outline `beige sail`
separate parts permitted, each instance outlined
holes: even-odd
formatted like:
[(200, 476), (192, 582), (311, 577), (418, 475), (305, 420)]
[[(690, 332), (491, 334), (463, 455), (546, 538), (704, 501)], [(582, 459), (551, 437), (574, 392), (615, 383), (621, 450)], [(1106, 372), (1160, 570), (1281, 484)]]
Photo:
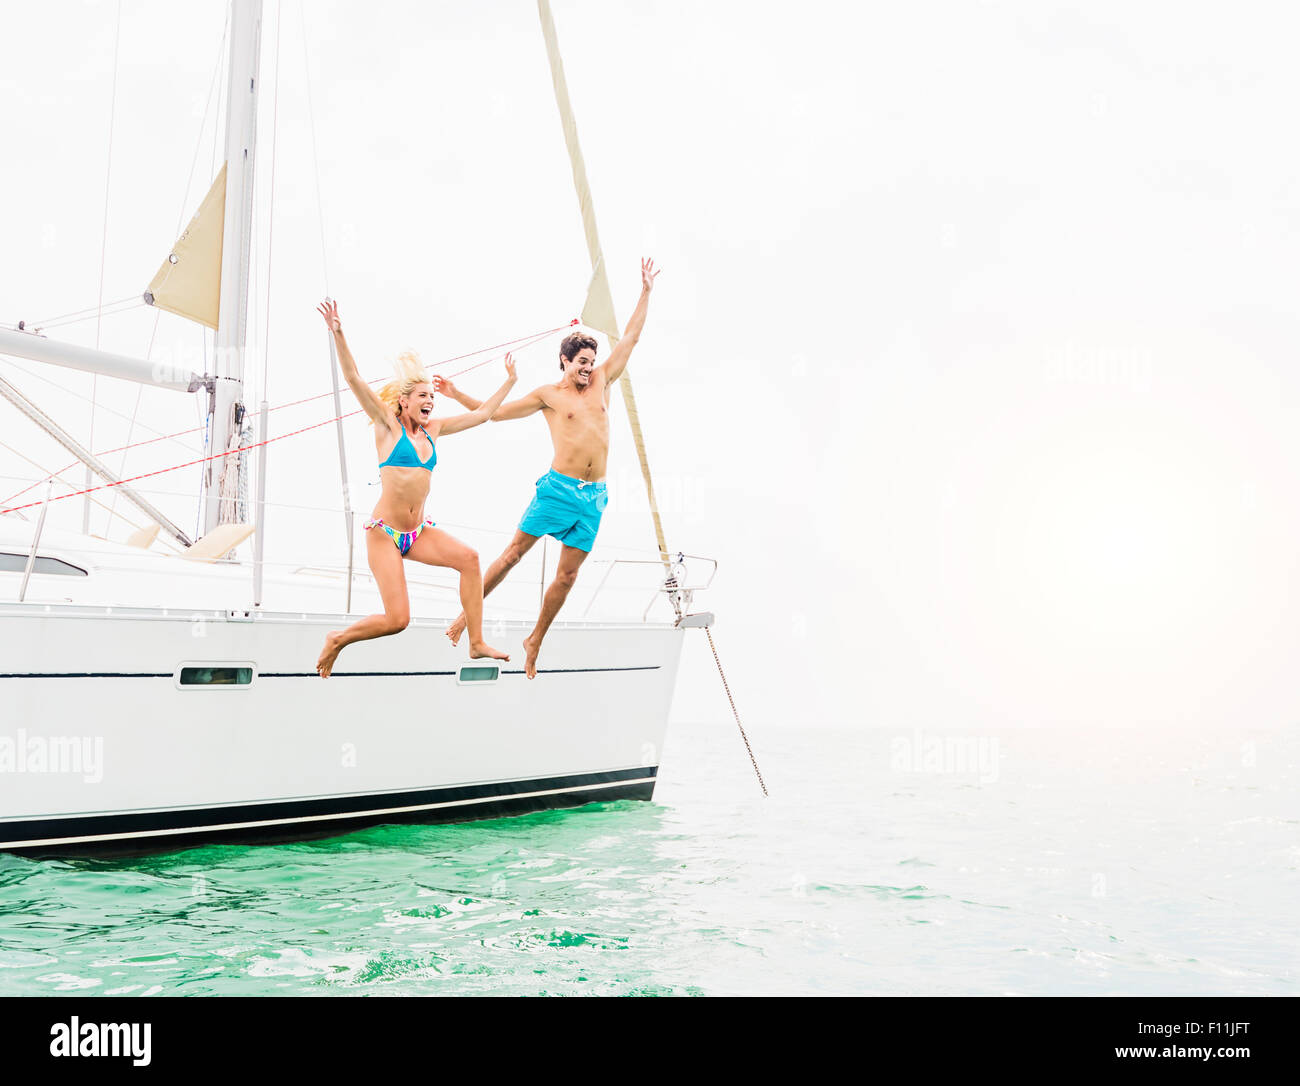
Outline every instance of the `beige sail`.
[(211, 188), (193, 217), (152, 280), (145, 295), (145, 302), (216, 329), (219, 317), (226, 185), (226, 167), (224, 163)]
[(615, 344), (621, 336), (614, 309), (611, 290), (604, 264), (603, 257), (599, 257), (593, 273), (580, 317), (583, 325), (603, 333)]
[[(538, 9), (552, 74), (553, 87), (568, 150), (593, 272), (581, 318), (583, 323), (604, 333), (609, 339), (611, 347), (621, 338), (599, 240), (590, 190), (569, 97), (549, 0), (538, 0)], [(631, 381), (626, 369), (618, 381), (622, 393), (646, 489), (657, 542), (666, 570), (670, 561)]]

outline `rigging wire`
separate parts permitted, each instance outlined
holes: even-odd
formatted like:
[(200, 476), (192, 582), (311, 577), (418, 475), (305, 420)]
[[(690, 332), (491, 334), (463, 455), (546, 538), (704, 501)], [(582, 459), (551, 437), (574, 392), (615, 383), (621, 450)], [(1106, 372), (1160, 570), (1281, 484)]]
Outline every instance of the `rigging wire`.
[[(135, 530), (139, 530), (142, 527), (123, 514), (114, 512), (113, 508), (90, 495), (88, 500), (109, 512), (110, 517), (115, 516), (119, 519), (123, 520)], [(5, 443), (0, 442), (0, 448), (20, 457), (40, 470), (45, 471), (43, 467)], [(66, 487), (72, 488), (76, 485), (69, 483), (57, 474), (52, 474), (41, 480), (42, 483), (57, 482)], [(175, 548), (176, 553), (182, 553), (184, 549), (165, 536), (163, 541)]]
[[(456, 361), (474, 357), (484, 352), (497, 350), (503, 347), (510, 347), (517, 351), (525, 350), (557, 332), (566, 330), (576, 324), (576, 320), (567, 324), (471, 352), (435, 362), (426, 366), (426, 369), (433, 369)], [(206, 422), (194, 427), (106, 450), (95, 450), (94, 455), (100, 457), (165, 441), (171, 441), (180, 444), (176, 439), (197, 433), (206, 433)], [(268, 407), (268, 413), (298, 406), (331, 396), (332, 392), (320, 394)], [(0, 505), (6, 505), (41, 484), (37, 483), (1, 500)], [(31, 376), (61, 388), (56, 382), (51, 382), (46, 378), (33, 374), (5, 358), (5, 361)], [(456, 377), (487, 363), (481, 363), (456, 372), (448, 376)], [(391, 377), (380, 377), (368, 380), (366, 384), (373, 385), (391, 379)], [(75, 461), (61, 471), (66, 471), (76, 466), (79, 461)], [(181, 444), (189, 452), (202, 450)], [(261, 412), (251, 412), (245, 417), (256, 417)], [(496, 355), (486, 361), (489, 362), (497, 360)], [(206, 449), (206, 437), (202, 446)], [(48, 481), (49, 475), (40, 482)], [(76, 393), (68, 392), (77, 397)]]
[(116, 316), (132, 311), (145, 305), (142, 299), (134, 298), (124, 304), (116, 305), (108, 305), (84, 316), (62, 320), (39, 326), (41, 332), (78, 323), (83, 323), (92, 319), (97, 320), (97, 337), (102, 325), (103, 318)]
[(25, 330), (43, 330), (47, 328), (89, 319), (98, 315), (102, 311), (110, 310), (126, 303), (139, 303), (140, 299), (136, 294), (106, 303), (100, 303), (96, 305), (62, 314), (58, 314), (40, 321), (24, 321)]
[[(215, 177), (216, 168), (218, 140), (221, 128), (222, 106), (228, 111), (230, 107), (228, 80), (218, 84), (216, 107), (214, 112), (212, 152), (210, 162), (209, 177)], [(225, 67), (221, 63), (234, 44), (230, 40), (231, 6), (227, 5), (226, 19), (223, 31), (223, 42), (218, 55), (218, 67)], [(198, 329), (200, 335), (204, 366), (204, 373), (208, 373), (209, 359), (209, 334), (213, 339), (213, 350), (215, 354), (215, 331), (211, 332), (205, 327), (200, 325)], [(206, 496), (206, 488), (201, 487), (198, 500), (199, 509), (198, 516), (202, 517), (202, 509)], [(206, 418), (203, 427), (199, 427), (205, 432), (204, 447), (209, 448), (208, 424)], [(196, 539), (198, 534), (196, 525)]]
[[(105, 237), (101, 254), (100, 305), (55, 315), (40, 321), (24, 322), (25, 326), (42, 331), (54, 328), (128, 312), (145, 304), (139, 296), (132, 295), (106, 303), (102, 302), (104, 259), (106, 243), (108, 194), (106, 181)], [(213, 101), (229, 28), (228, 10), (209, 79), (203, 113), (178, 214), (174, 233), (178, 236), (184, 223), (184, 215), (188, 202), (208, 120), (212, 113)], [(141, 402), (143, 385), (138, 390), (128, 429), (127, 444), (97, 455), (119, 452), (123, 454), (118, 473), (124, 473), (128, 450), (163, 440), (171, 440), (202, 428), (193, 428), (175, 435), (163, 435), (157, 430), (138, 421), (138, 413)], [(122, 418), (128, 417), (112, 408), (98, 406), (94, 400), (28, 370), (7, 359), (20, 372), (58, 388), (66, 394), (92, 402), (92, 410), (102, 410)], [(162, 310), (157, 308), (145, 360), (150, 360), (157, 335)], [(136, 425), (157, 437), (148, 441), (133, 443), (131, 439)], [(60, 478), (63, 473), (76, 466), (78, 460), (66, 467), (48, 475), (41, 482)], [(110, 121), (110, 176), (111, 172), (111, 148), (113, 127)], [(114, 506), (109, 509), (112, 516), (117, 496), (115, 491)], [(26, 490), (5, 500), (10, 501)], [(97, 327), (97, 345), (100, 331)], [(189, 451), (194, 451), (191, 447), (183, 446)], [(118, 16), (120, 23), (120, 2)]]
[[(203, 144), (203, 137), (209, 116), (212, 111), (213, 97), (217, 84), (217, 78), (221, 69), (229, 27), (229, 8), (227, 8), (226, 20), (218, 47), (205, 101), (204, 111), (196, 141), (179, 213), (175, 233), (178, 237), (184, 222), (184, 213), (188, 202), (199, 157)], [(215, 132), (216, 118), (214, 114), (213, 120)]]
[[(19, 373), (57, 389), (61, 394), (87, 402), (90, 398), (84, 394), (68, 388), (51, 379), (29, 369), (12, 360), (9, 356), (0, 356), (0, 360)], [(182, 435), (166, 435), (144, 423), (139, 423), (140, 428), (158, 436), (155, 440), (168, 440)], [(101, 406), (97, 409), (123, 419), (129, 418), (126, 414), (108, 406)], [(118, 448), (95, 453), (100, 456), (136, 446), (134, 445), (125, 445)], [(174, 442), (189, 452), (197, 451), (195, 447), (179, 442)], [(135, 443), (139, 445), (153, 442), (152, 441)]]
[(322, 255), (322, 270), (326, 294), (329, 298), (329, 281), (322, 194), (321, 193), (319, 159), (317, 145), (309, 55), (307, 47), (305, 9), (303, 0), (300, 0), (299, 8), (306, 91), (312, 148), (314, 175), (316, 187), (319, 229)]
[(282, 6), (277, 2), (276, 11), (275, 68), (272, 116), (272, 136), (270, 186), (267, 216), (267, 257), (264, 310), (262, 314), (262, 328), (263, 348), (260, 360), (263, 390), (262, 401), (266, 402), (269, 368), (270, 297), (271, 293), (274, 223), (275, 189), (278, 137), (278, 103), (280, 84), (280, 46), (282, 14)]
[[(312, 147), (313, 174), (316, 188), (318, 228), (321, 245), (322, 273), (326, 298), (330, 297), (327, 250), (325, 236), (325, 222), (317, 140), (304, 3), (300, 0), (299, 7), (300, 40), (302, 45), (309, 125)], [(351, 505), (351, 496), (347, 465), (345, 436), (340, 422), (336, 428), (340, 490), (344, 513), (344, 539), (347, 551), (348, 578), (346, 608), (351, 612), (355, 541), (355, 520)], [(331, 393), (336, 414), (340, 411), (340, 385), (336, 345), (332, 335), (327, 335), (329, 366), (332, 387)], [(262, 554), (259, 546), (258, 557), (260, 562)]]
[[(214, 453), (177, 464), (96, 486), (86, 487), (80, 491), (53, 499), (57, 501), (92, 493), (193, 466), (213, 462), (257, 448), (262, 448), (283, 440), (300, 435), (363, 413), (363, 407), (351, 411), (245, 446)], [(34, 502), (0, 509), (0, 515), (34, 507), (43, 503)], [(498, 359), (490, 358), (484, 361), (461, 370), (451, 376), (458, 376)], [(538, 339), (572, 326), (569, 324), (538, 334)]]
[[(184, 222), (184, 216), (193, 182), (194, 174), (203, 141), (203, 134), (211, 106), (213, 92), (220, 66), (228, 26), (229, 12), (227, 12), (227, 23), (218, 46), (217, 55), (209, 82), (207, 97), (183, 194), (174, 235), (178, 237)], [(139, 384), (127, 434), (127, 444), (120, 448), (122, 454), (117, 475), (124, 475), (129, 451), (136, 446), (131, 443), (138, 416), (144, 386)], [(155, 308), (155, 318), (144, 360), (150, 362), (161, 318), (162, 308)], [(115, 490), (110, 514), (115, 510), (117, 495)], [(142, 427), (155, 435), (160, 433), (147, 425)]]
[[(0, 447), (18, 457), (44, 473), (44, 467), (21, 452), (4, 442), (0, 442)], [(53, 477), (48, 475), (35, 485), (41, 485), (41, 483), (47, 482)]]
[[(331, 418), (270, 438), (265, 441), (212, 454), (186, 462), (143, 473), (124, 479), (87, 488), (62, 497), (67, 498), (75, 497), (126, 484), (189, 467), (216, 461), (241, 453), (253, 448), (263, 447), (288, 438), (297, 436), (328, 425), (332, 425), (338, 420)], [(0, 515), (40, 505), (41, 501), (0, 509)], [(341, 416), (345, 418), (364, 413), (364, 409), (358, 408)], [(51, 500), (63, 500), (58, 498)]]
[[(125, 474), (127, 460), (131, 441), (136, 425), (143, 392), (144, 384), (138, 384), (135, 402), (129, 424), (127, 434), (128, 445), (123, 448), (117, 474), (121, 476)], [(155, 319), (149, 342), (145, 355), (145, 360), (150, 362), (161, 315), (161, 309), (155, 315)], [(110, 516), (115, 511), (118, 494), (115, 490), (110, 508)]]
[[(113, 58), (113, 71), (110, 103), (109, 132), (105, 182), (104, 209), (103, 213), (98, 298), (97, 303), (99, 310), (96, 323), (95, 349), (100, 350), (103, 315), (103, 298), (112, 168), (113, 139), (114, 135), (116, 96), (119, 68), (121, 11), (121, 0), (118, 0), (116, 7)], [(98, 373), (92, 375), (91, 409), (88, 445), (93, 446), (95, 428)], [(83, 515), (83, 531), (89, 534), (90, 502), (86, 501)], [(92, 477), (90, 468), (87, 464), (85, 478), (88, 486)]]
[[(657, 549), (639, 546), (606, 542), (603, 535), (598, 549), (601, 554), (608, 552), (620, 552), (657, 563), (659, 556)], [(456, 530), (503, 537), (511, 537), (516, 529), (450, 521), (438, 521), (439, 525)], [(345, 511), (340, 507), (334, 507), (268, 500), (266, 505), (272, 508), (335, 516)], [(135, 487), (136, 493), (147, 498), (191, 498), (192, 494), (185, 491), (175, 491), (149, 487)], [(66, 486), (70, 485), (56, 474), (43, 476), (36, 481), (30, 476), (0, 475), (0, 479), (17, 482), (33, 482), (38, 485), (46, 483), (52, 478)], [(33, 466), (44, 472), (44, 467), (33, 462)], [(610, 590), (616, 590), (619, 586), (610, 585)], [(596, 563), (600, 559), (590, 559), (589, 563)]]

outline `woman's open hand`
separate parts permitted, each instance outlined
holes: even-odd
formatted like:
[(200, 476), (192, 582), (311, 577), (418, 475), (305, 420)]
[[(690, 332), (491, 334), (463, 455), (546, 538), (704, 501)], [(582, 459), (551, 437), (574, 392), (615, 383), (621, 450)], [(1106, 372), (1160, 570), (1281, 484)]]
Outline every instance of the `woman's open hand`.
[(335, 301), (327, 299), (317, 307), (317, 311), (321, 314), (329, 330), (333, 333), (341, 332), (341, 324), (338, 313), (338, 307)]

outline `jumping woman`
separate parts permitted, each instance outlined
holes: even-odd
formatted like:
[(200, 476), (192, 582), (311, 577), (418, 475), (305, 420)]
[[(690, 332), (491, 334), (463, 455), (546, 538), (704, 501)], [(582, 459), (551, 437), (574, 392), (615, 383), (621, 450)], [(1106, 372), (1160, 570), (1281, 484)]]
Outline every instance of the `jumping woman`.
[(478, 553), (439, 528), (423, 514), (436, 458), (436, 439), (486, 423), (517, 380), (512, 355), (505, 355), (506, 382), (476, 410), (445, 418), (431, 418), (434, 391), (417, 356), (407, 352), (398, 357), (396, 379), (375, 392), (363, 381), (343, 335), (336, 302), (326, 300), (318, 308), (335, 340), (340, 364), (348, 384), (375, 426), (375, 442), (380, 461), (382, 492), (371, 519), (365, 524), (369, 565), (380, 591), (385, 613), (370, 615), (344, 630), (329, 633), (316, 667), (321, 677), (328, 678), (341, 650), (350, 643), (395, 634), (407, 627), (411, 614), (402, 561), (406, 558), (460, 572), (460, 596), (470, 636), (470, 657), (509, 660), (509, 656), (487, 645), (482, 638), (483, 585)]

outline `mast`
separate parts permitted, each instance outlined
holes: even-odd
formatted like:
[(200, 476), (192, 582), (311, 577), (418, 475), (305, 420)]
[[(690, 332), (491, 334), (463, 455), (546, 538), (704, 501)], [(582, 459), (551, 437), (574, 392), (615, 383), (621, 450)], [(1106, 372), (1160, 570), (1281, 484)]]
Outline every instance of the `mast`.
[[(221, 453), (238, 444), (244, 415), (243, 388), (247, 322), (247, 302), (252, 241), (253, 190), (262, 9), (262, 0), (232, 0), (225, 146), (226, 186), (219, 317), (215, 343), (215, 360), (208, 419), (212, 454)], [(236, 521), (236, 509), (229, 497), (222, 501), (222, 475), (233, 470), (241, 482), (247, 475), (246, 456), (239, 454), (223, 460), (210, 460), (204, 468), (205, 510), (205, 534), (220, 524)]]

